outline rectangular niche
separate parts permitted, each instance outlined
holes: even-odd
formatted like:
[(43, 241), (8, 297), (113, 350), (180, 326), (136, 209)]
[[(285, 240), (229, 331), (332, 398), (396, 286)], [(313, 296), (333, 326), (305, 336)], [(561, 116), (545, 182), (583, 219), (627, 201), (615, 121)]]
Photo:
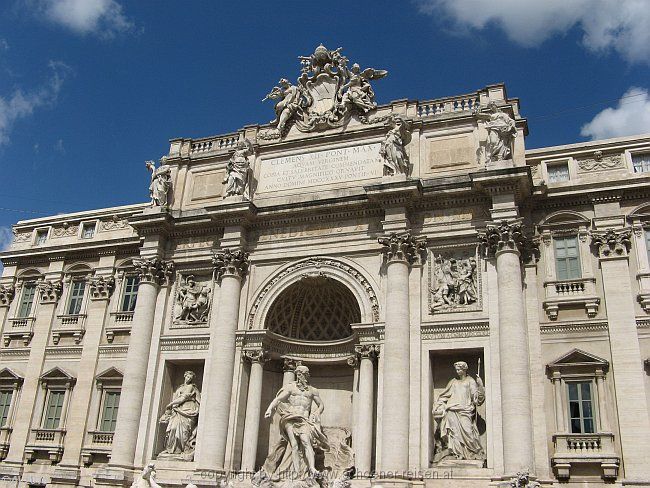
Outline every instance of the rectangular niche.
[[(487, 445), (486, 395), (488, 391), (485, 370), (484, 353), (482, 348), (430, 351), (430, 397), (427, 415), (430, 415), (428, 438), (429, 444), (429, 466), (457, 469), (480, 469), (486, 466), (488, 456)], [(459, 426), (463, 428), (463, 435), (456, 434), (456, 438), (469, 439), (460, 450), (452, 448), (444, 437), (441, 428), (446, 425), (454, 432)], [(468, 365), (467, 375), (470, 379), (459, 381), (454, 365), (458, 362), (464, 362)], [(479, 361), (480, 359), (480, 377), (485, 387), (482, 395), (476, 390), (480, 390), (476, 381)], [(468, 459), (460, 459), (455, 456), (454, 452), (465, 452)], [(476, 436), (471, 427), (472, 422), (476, 427)], [(471, 399), (475, 400), (471, 403), (474, 408), (468, 409)], [(472, 415), (468, 410), (473, 410)]]
[(449, 246), (430, 248), (428, 259), (429, 282), (428, 291), (428, 309), (430, 315), (445, 313), (476, 311), (482, 309), (482, 282), (480, 270), (481, 262), (476, 244), (464, 245), (460, 244), (452, 248)]
[[(167, 425), (176, 426), (179, 422), (173, 417), (177, 415), (173, 411), (169, 412), (166, 407), (173, 400), (180, 397), (180, 393), (190, 392), (194, 389), (186, 386), (184, 392), (178, 390), (183, 385), (185, 372), (190, 371), (194, 373), (194, 383), (196, 396), (190, 400), (187, 405), (182, 404), (179, 408), (187, 414), (196, 406), (191, 403), (196, 399), (200, 404), (200, 395), (203, 390), (202, 386), (204, 367), (204, 360), (174, 360), (165, 362), (161, 387), (160, 401), (154, 421), (157, 425), (154, 441), (153, 457), (159, 459), (167, 459), (175, 461), (192, 461), (193, 457), (190, 451), (172, 453), (164, 452), (168, 445), (167, 440)], [(191, 436), (183, 436), (189, 438), (188, 442), (193, 445), (196, 439)], [(201, 419), (197, 416), (196, 430), (200, 427)], [(161, 418), (165, 418), (165, 423), (161, 423)]]
[(212, 304), (213, 275), (211, 270), (193, 270), (176, 272), (176, 278), (172, 293), (172, 304), (170, 329), (183, 329), (204, 328), (208, 327)]

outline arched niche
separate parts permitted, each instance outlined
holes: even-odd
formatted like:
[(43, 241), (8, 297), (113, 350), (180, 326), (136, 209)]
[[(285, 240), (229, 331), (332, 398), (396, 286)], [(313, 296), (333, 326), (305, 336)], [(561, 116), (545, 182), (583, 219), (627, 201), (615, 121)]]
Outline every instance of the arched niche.
[(259, 289), (247, 318), (247, 329), (264, 329), (272, 306), (281, 295), (293, 285), (303, 280), (306, 285), (309, 279), (315, 280), (319, 278), (336, 282), (329, 281), (323, 282), (330, 285), (329, 290), (340, 290), (340, 286), (345, 287), (356, 302), (359, 308), (359, 321), (363, 323), (373, 323), (379, 321), (380, 310), (375, 288), (368, 277), (354, 265), (340, 258), (317, 257), (301, 260), (284, 266), (262, 284)]

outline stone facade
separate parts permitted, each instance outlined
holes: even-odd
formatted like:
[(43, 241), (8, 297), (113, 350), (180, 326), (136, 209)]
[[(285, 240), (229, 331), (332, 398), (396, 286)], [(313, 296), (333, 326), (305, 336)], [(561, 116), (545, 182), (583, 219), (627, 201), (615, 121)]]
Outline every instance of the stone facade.
[[(174, 139), (158, 167), (151, 161), (151, 202), (18, 222), (12, 247), (0, 255), (5, 267), (0, 282), (0, 483), (4, 486), (155, 486), (214, 486), (227, 477), (237, 486), (274, 484), (262, 476), (246, 478), (261, 468), (272, 446), (287, 436), (287, 422), (312, 439), (317, 459), (335, 479), (317, 478), (316, 484), (368, 486), (406, 484), (436, 487), (555, 486), (568, 482), (578, 486), (650, 486), (650, 247), (650, 135), (526, 150), (527, 122), (503, 85), (490, 85), (471, 94), (426, 101), (401, 100), (377, 106), (370, 83), (379, 85), (386, 71), (349, 67), (341, 51), (318, 50), (304, 61), (297, 86), (284, 79), (269, 95), (276, 103), (277, 121), (267, 126), (248, 126), (231, 134), (199, 139)], [(319, 396), (297, 424), (271, 404), (277, 395), (294, 404)], [(350, 482), (344, 473), (353, 458), (357, 473)]]

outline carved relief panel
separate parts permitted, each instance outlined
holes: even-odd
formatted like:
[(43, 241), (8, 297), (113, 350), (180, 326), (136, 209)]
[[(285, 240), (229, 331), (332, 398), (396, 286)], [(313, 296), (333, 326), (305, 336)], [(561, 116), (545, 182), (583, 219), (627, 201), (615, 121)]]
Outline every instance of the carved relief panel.
[(439, 313), (472, 311), (481, 309), (482, 303), (481, 282), (479, 270), (479, 258), (476, 249), (473, 245), (472, 247), (457, 247), (452, 251), (447, 248), (443, 250), (434, 248), (430, 249), (430, 255), (428, 260), (429, 274), (428, 306), (430, 315)]
[(211, 274), (196, 274), (188, 271), (181, 273), (177, 273), (177, 277), (173, 293), (173, 303), (171, 317), (171, 328), (184, 328), (207, 327), (212, 304), (212, 289), (213, 283)]

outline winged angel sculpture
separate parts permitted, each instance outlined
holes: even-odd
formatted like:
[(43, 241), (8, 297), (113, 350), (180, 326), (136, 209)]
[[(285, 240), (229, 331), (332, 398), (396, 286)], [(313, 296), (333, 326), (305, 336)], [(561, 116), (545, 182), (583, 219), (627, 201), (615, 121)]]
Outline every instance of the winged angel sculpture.
[(330, 50), (320, 44), (312, 55), (299, 57), (302, 67), (302, 72), (295, 86), (283, 77), (263, 100), (276, 100), (275, 110), (276, 118), (271, 122), (275, 127), (261, 133), (260, 136), (267, 139), (276, 139), (284, 136), (293, 122), (301, 132), (309, 132), (320, 129), (340, 127), (348, 123), (352, 115), (356, 114), (363, 123), (368, 123), (367, 113), (377, 108), (374, 92), (370, 82), (385, 77), (388, 71), (370, 68), (362, 70), (357, 63), (348, 68), (348, 58), (341, 54), (341, 48)]

